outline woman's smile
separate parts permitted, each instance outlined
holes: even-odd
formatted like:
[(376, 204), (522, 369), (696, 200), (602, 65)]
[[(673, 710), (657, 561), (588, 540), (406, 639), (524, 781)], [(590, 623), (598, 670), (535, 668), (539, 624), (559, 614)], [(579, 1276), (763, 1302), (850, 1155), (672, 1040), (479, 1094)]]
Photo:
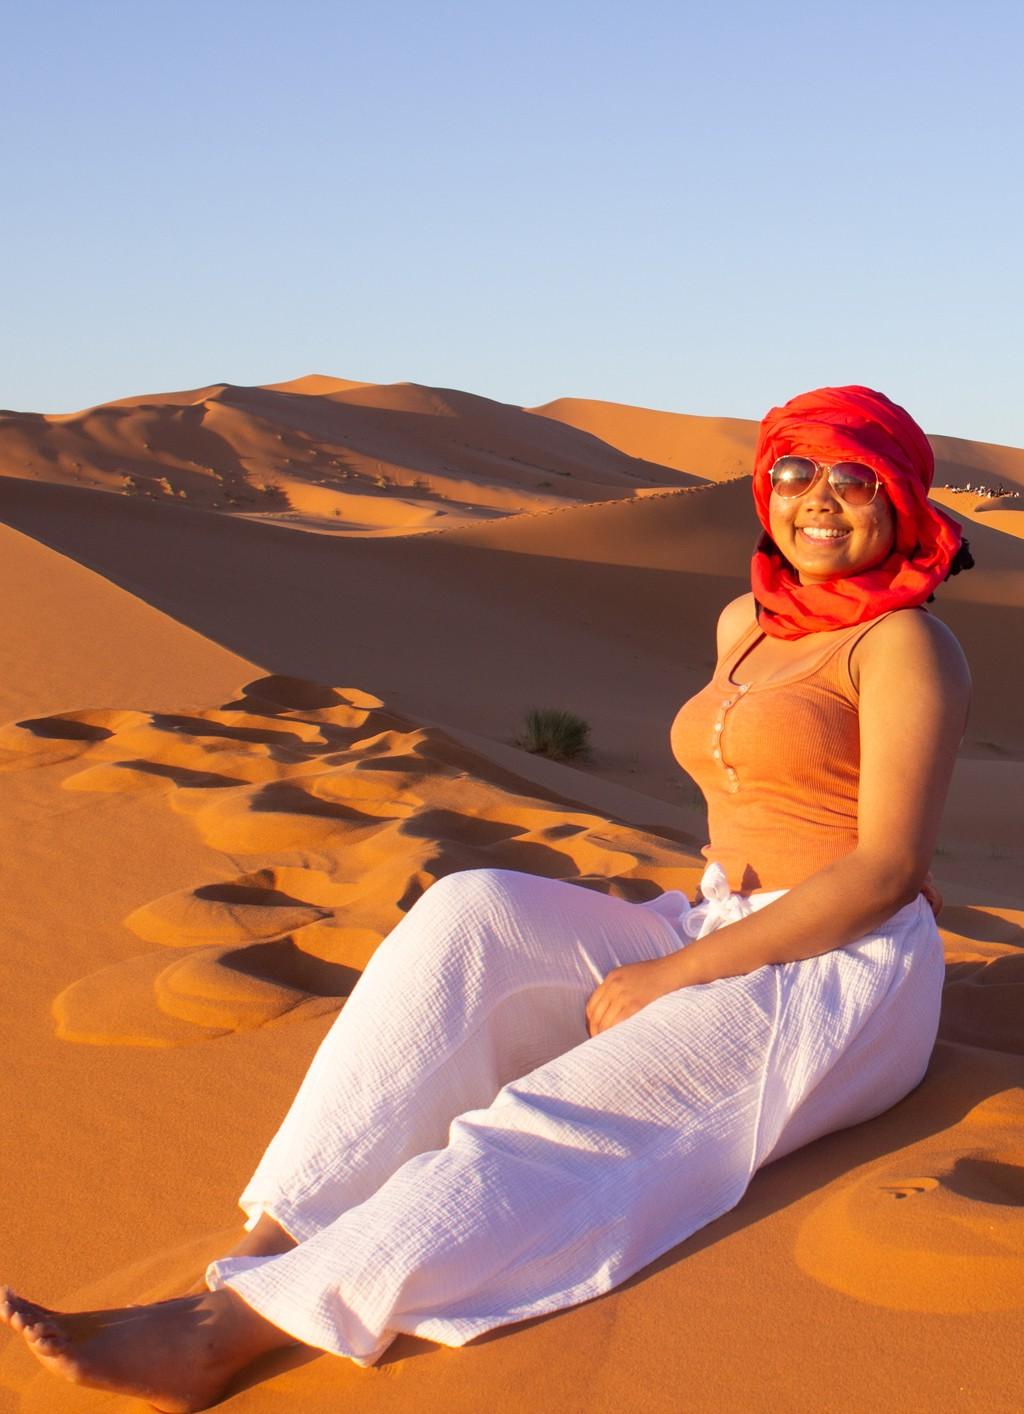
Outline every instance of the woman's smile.
[(831, 541), (844, 538), (850, 533), (848, 529), (826, 528), (814, 525), (798, 527), (801, 533), (815, 540)]

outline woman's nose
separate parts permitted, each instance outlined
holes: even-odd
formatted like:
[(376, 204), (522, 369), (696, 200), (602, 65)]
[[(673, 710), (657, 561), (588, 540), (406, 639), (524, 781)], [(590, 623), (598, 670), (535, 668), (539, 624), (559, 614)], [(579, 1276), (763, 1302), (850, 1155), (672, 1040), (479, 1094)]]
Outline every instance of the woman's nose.
[(826, 472), (820, 472), (816, 480), (805, 494), (805, 502), (823, 507), (830, 510), (841, 509), (843, 504), (834, 491), (830, 483)]

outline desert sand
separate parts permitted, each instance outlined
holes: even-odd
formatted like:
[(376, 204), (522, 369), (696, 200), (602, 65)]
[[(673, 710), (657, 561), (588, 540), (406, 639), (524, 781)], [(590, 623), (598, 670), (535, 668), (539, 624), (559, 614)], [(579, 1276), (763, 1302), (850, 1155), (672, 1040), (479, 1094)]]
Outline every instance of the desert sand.
[[(3, 1281), (57, 1308), (118, 1305), (175, 1296), (238, 1237), (236, 1198), (325, 1032), (380, 940), (435, 877), (481, 865), (523, 869), (639, 900), (698, 883), (704, 818), (698, 792), (669, 755), (668, 727), (680, 702), (708, 679), (719, 607), (744, 588), (755, 524), (746, 473), (757, 425), (570, 398), (527, 410), (458, 391), (311, 377), (261, 388), (215, 387), (126, 399), (65, 416), (0, 413), (0, 829), (3, 833), (6, 1224)], [(878, 1120), (828, 1137), (762, 1170), (738, 1207), (604, 1298), (452, 1351), (402, 1336), (371, 1371), (324, 1355), (280, 1356), (243, 1379), (222, 1407), (244, 1411), (658, 1411), (1022, 1411), (1024, 1271), (1024, 717), (1019, 710), (1024, 632), (1024, 451), (937, 436), (936, 499), (965, 523), (978, 567), (943, 586), (932, 609), (957, 632), (973, 668), (974, 703), (935, 860), (948, 971), (940, 1038), (922, 1086)], [(131, 1401), (57, 1384), (10, 1338), (0, 1351), (0, 1408), (32, 1413), (139, 1408)], [(528, 707), (566, 707), (591, 723), (593, 760), (560, 765), (515, 746)]]

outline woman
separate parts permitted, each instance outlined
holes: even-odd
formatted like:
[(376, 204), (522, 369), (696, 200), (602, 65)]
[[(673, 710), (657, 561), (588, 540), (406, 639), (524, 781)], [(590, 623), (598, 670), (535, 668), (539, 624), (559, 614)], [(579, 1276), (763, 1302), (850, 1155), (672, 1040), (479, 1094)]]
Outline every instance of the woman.
[(815, 390), (769, 412), (761, 426), (752, 484), (763, 535), (752, 562), (752, 592), (727, 605), (718, 624), (719, 661), (712, 682), (681, 708), (672, 728), (672, 748), (708, 796), (710, 842), (697, 907), (675, 890), (639, 906), (558, 881), (505, 870), (467, 870), (435, 882), (382, 943), (314, 1060), (292, 1108), (240, 1200), (250, 1219), (242, 1245), (207, 1270), (208, 1290), (154, 1306), (65, 1316), (6, 1293), (3, 1314), (42, 1362), (66, 1378), (148, 1398), (161, 1410), (203, 1409), (220, 1397), (235, 1373), (261, 1353), (297, 1341), (372, 1365), (400, 1330), (456, 1347), (493, 1327), (559, 1309), (605, 1292), (738, 1202), (757, 1167), (823, 1134), (882, 1113), (922, 1080), (935, 1038), (943, 973), (942, 949), (923, 888), (969, 703), (969, 671), (953, 634), (920, 607), (944, 578), (971, 563), (956, 524), (926, 500), (934, 463), (926, 437), (903, 409), (866, 387)]

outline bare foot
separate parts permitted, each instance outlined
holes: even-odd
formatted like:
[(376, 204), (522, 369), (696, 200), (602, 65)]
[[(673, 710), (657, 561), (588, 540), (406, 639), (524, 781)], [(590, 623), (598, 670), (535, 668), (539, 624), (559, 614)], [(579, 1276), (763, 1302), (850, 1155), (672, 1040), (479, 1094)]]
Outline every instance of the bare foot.
[(6, 1288), (0, 1288), (0, 1317), (20, 1335), (45, 1368), (71, 1382), (145, 1399), (164, 1414), (192, 1414), (217, 1402), (235, 1374), (263, 1353), (297, 1342), (260, 1316), (229, 1288), (147, 1306), (79, 1313), (59, 1313), (21, 1298)]
[[(266, 1214), (262, 1214), (254, 1228), (244, 1233), (240, 1241), (225, 1257), (266, 1256), (277, 1255), (296, 1247), (296, 1241), (272, 1218)], [(186, 1295), (201, 1294), (207, 1290), (205, 1279), (201, 1278), (186, 1290)]]

